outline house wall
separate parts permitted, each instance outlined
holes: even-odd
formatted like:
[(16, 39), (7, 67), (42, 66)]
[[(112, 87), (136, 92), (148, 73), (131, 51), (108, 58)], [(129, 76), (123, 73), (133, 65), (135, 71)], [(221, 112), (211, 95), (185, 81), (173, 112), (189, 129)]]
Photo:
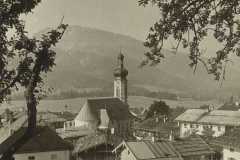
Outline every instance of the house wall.
[(216, 137), (218, 137), (224, 134), (225, 132), (225, 128), (226, 128), (225, 126), (215, 125), (207, 125), (190, 123), (184, 122), (185, 123), (180, 123), (180, 137), (186, 137), (193, 133), (194, 132), (195, 132), (199, 135), (202, 135), (204, 130), (205, 130), (205, 127), (211, 127), (214, 132), (213, 136)]
[(14, 156), (15, 160), (29, 160), (30, 155), (31, 156), (33, 156), (36, 158), (33, 160), (70, 160), (70, 151), (53, 151), (51, 152), (43, 152), (33, 153), (19, 154), (15, 154)]
[(224, 148), (223, 151), (223, 160), (240, 160), (240, 151), (238, 150), (239, 151), (234, 150), (230, 150), (230, 148)]
[(133, 155), (131, 151), (130, 151), (126, 148), (121, 152), (120, 156), (120, 160), (136, 160), (135, 156)]

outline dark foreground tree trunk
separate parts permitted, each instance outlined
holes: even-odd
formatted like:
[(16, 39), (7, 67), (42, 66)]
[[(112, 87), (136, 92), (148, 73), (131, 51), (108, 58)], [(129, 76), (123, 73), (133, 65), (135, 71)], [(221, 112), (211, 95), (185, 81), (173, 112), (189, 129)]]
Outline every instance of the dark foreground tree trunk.
[(14, 160), (13, 156), (22, 145), (30, 139), (33, 133), (36, 128), (37, 122), (37, 112), (36, 105), (37, 107), (37, 102), (36, 98), (34, 94), (34, 90), (36, 86), (36, 82), (32, 81), (27, 88), (25, 95), (27, 106), (27, 110), (28, 126), (25, 132), (22, 136), (21, 138), (17, 139), (17, 141), (13, 144), (11, 148), (8, 148), (8, 149), (2, 156), (0, 160)]

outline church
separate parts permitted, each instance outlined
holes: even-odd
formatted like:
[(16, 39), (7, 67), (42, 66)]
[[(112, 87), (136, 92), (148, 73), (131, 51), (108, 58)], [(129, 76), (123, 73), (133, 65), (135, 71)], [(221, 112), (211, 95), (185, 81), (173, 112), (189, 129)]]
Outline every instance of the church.
[(114, 91), (113, 97), (107, 97), (91, 98), (87, 99), (80, 111), (74, 120), (74, 126), (78, 128), (87, 128), (93, 130), (108, 130), (111, 134), (125, 138), (131, 136), (132, 130), (131, 132), (132, 124), (132, 116), (129, 110), (128, 99), (128, 93), (127, 89), (128, 89), (127, 83), (128, 83), (127, 79), (128, 71), (124, 66), (124, 56), (121, 52), (117, 58), (117, 66), (114, 71), (113, 76), (114, 74), (114, 87), (113, 91)]

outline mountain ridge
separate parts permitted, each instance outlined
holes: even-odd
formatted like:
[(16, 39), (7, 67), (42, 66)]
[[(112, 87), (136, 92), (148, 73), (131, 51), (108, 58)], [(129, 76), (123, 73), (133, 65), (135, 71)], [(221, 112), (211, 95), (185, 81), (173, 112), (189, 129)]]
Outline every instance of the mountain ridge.
[[(201, 96), (212, 96), (238, 94), (240, 89), (237, 85), (239, 76), (235, 74), (240, 73), (237, 69), (231, 71), (233, 74), (231, 81), (226, 81), (224, 87), (219, 88), (219, 84), (209, 75), (208, 75), (203, 66), (199, 66), (195, 75), (189, 65), (190, 61), (187, 55), (179, 53), (175, 55), (168, 50), (163, 51), (167, 55), (163, 62), (156, 67), (151, 67), (147, 66), (140, 69), (139, 66), (144, 57), (144, 52), (148, 50), (143, 46), (143, 42), (134, 38), (128, 36), (92, 28), (76, 26), (69, 26), (69, 27), (60, 41), (54, 49), (57, 53), (56, 62), (56, 66), (47, 78), (47, 82), (49, 85), (54, 87), (56, 92), (71, 89), (82, 90), (88, 88), (95, 88), (99, 89), (108, 87), (108, 88), (112, 87), (113, 79), (113, 71), (116, 66), (116, 58), (121, 49), (125, 56), (125, 64), (129, 71), (129, 75), (128, 78), (130, 86), (142, 88), (149, 90), (164, 91), (179, 94), (183, 94)], [(36, 36), (47, 31), (47, 29), (36, 34)]]

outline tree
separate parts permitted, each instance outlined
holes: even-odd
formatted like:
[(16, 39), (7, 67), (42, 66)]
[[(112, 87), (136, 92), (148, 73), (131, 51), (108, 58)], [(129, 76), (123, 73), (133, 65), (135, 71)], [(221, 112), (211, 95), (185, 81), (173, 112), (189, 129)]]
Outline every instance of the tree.
[[(22, 14), (26, 14), (32, 11), (42, 0), (5, 0), (0, 2), (0, 103), (2, 103), (14, 89), (21, 87), (25, 88), (25, 96), (28, 114), (28, 126), (25, 134), (15, 143), (13, 147), (4, 153), (1, 158), (3, 160), (8, 160), (12, 159), (12, 156), (16, 151), (32, 134), (36, 127), (36, 117), (37, 111), (36, 106), (46, 91), (43, 88), (44, 83), (43, 79), (43, 75), (49, 72), (55, 64), (55, 56), (56, 54), (52, 48), (61, 38), (67, 27), (67, 25), (60, 23), (56, 29), (52, 30), (45, 34), (39, 39), (28, 37), (27, 32), (25, 29), (24, 21), (18, 17)], [(12, 35), (8, 35), (9, 31), (14, 31)]]
[[(154, 65), (160, 63), (165, 56), (162, 50), (165, 41), (171, 38), (177, 41), (176, 46), (173, 47), (175, 53), (180, 46), (189, 49), (189, 57), (191, 61), (190, 66), (193, 67), (195, 72), (199, 63), (203, 63), (209, 74), (213, 74), (216, 80), (224, 80), (225, 78), (226, 65), (230, 60), (229, 56), (235, 54), (240, 57), (240, 22), (239, 17), (240, 9), (239, 0), (139, 0), (139, 6), (145, 6), (151, 3), (159, 8), (160, 12), (159, 20), (151, 27), (147, 39), (144, 44), (147, 47), (151, 50), (145, 53), (146, 59), (141, 65), (151, 64)], [(210, 33), (222, 47), (216, 51), (216, 56), (210, 58), (206, 61), (201, 57), (204, 52), (201, 48), (201, 44)]]
[(170, 107), (163, 101), (154, 101), (149, 108), (146, 116), (146, 119), (152, 117), (156, 114), (158, 115), (162, 115), (169, 116), (170, 112)]

